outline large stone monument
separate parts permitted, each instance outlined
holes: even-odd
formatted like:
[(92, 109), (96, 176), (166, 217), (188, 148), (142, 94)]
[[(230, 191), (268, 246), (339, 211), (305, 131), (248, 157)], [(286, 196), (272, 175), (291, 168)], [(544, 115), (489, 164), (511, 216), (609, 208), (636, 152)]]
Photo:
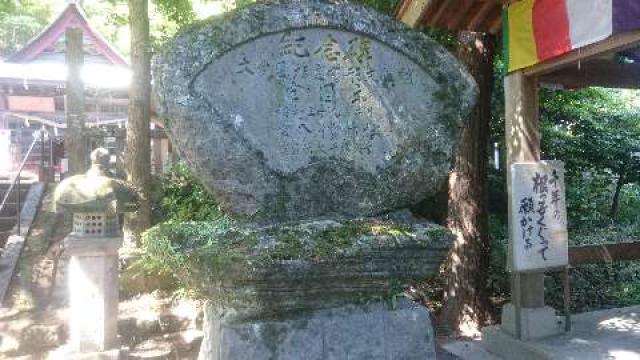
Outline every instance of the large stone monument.
[(177, 150), (222, 205), (239, 220), (229, 226), (212, 226), (209, 238), (197, 240), (200, 231), (173, 232), (174, 238), (194, 238), (186, 248), (172, 247), (190, 257), (198, 243), (208, 249), (183, 276), (194, 282), (209, 300), (201, 359), (434, 359), (433, 335), (427, 310), (406, 300), (395, 301), (404, 284), (434, 274), (448, 251), (450, 236), (444, 228), (414, 217), (407, 209), (440, 188), (447, 177), (458, 128), (474, 102), (477, 90), (473, 81), (456, 59), (431, 39), (363, 6), (321, 1), (266, 1), (198, 24), (180, 33), (154, 61), (154, 101)]

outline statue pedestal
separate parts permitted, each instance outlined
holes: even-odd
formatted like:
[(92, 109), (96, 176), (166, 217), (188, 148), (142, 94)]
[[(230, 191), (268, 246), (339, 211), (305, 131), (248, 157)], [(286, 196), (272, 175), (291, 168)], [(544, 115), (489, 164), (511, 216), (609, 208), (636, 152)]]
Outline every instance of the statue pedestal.
[(70, 350), (81, 353), (106, 351), (117, 347), (117, 328), (119, 293), (118, 280), (118, 250), (121, 244), (121, 237), (90, 238), (71, 234), (65, 238), (64, 243), (65, 249), (70, 256), (70, 260), (68, 272), (68, 284), (70, 296), (70, 337), (69, 346)]

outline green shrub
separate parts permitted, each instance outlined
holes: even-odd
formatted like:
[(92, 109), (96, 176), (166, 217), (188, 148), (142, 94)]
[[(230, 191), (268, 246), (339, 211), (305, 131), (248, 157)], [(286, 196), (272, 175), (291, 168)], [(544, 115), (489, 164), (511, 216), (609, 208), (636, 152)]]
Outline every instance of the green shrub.
[(566, 178), (566, 189), (568, 225), (570, 230), (578, 229), (582, 229), (586, 227), (599, 227), (604, 224), (611, 223), (609, 212), (611, 204), (611, 199), (613, 191), (610, 187), (611, 182), (608, 176), (600, 174), (592, 174), (588, 175), (582, 175)]
[(180, 160), (174, 164), (167, 173), (160, 177), (155, 187), (153, 199), (153, 205), (154, 223), (158, 223), (171, 220), (178, 221), (213, 221), (222, 217), (226, 216), (224, 212), (219, 206), (215, 199), (196, 178), (186, 164)]
[(201, 288), (197, 278), (201, 279), (207, 277), (194, 276), (194, 272), (202, 268), (201, 264), (206, 263), (211, 266), (211, 272), (225, 264), (215, 262), (225, 262), (234, 261), (234, 256), (220, 256), (221, 253), (232, 254), (229, 250), (230, 245), (219, 243), (225, 239), (219, 235), (229, 228), (234, 222), (226, 217), (220, 217), (216, 221), (204, 222), (190, 222), (170, 221), (156, 225), (143, 234), (141, 244), (141, 258), (133, 264), (134, 268), (141, 273), (169, 276), (174, 280), (176, 288), (189, 291)]

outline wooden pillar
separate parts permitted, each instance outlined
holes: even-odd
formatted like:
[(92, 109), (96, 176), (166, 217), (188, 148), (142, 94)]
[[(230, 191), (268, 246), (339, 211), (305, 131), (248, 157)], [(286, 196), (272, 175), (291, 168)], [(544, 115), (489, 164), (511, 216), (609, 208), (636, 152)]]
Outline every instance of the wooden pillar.
[(162, 174), (162, 155), (161, 142), (161, 138), (156, 137), (152, 139), (152, 145), (151, 143), (152, 149), (151, 148), (152, 156), (152, 160), (151, 158), (152, 164), (153, 174), (158, 175)]
[[(516, 72), (506, 76), (504, 81), (505, 97), (505, 131), (507, 155), (507, 176), (509, 215), (511, 211), (511, 179), (510, 172), (511, 164), (515, 162), (532, 161), (540, 161), (539, 109), (538, 92), (538, 84), (535, 78), (526, 76), (521, 72)], [(544, 273), (528, 273), (520, 274), (518, 280), (512, 273), (512, 296), (518, 296), (520, 301), (519, 305), (524, 308), (539, 308), (544, 306)], [(509, 243), (509, 255), (508, 264), (511, 264), (511, 258), (512, 239)], [(508, 228), (511, 235), (511, 221)]]
[(82, 173), (86, 171), (88, 167), (88, 155), (87, 142), (84, 136), (85, 120), (85, 114), (84, 85), (81, 76), (81, 70), (84, 58), (83, 49), (83, 34), (81, 30), (76, 28), (68, 28), (65, 33), (67, 75), (65, 105), (65, 115), (67, 126), (65, 133), (65, 144), (69, 167), (69, 175), (73, 175)]
[(115, 143), (116, 163), (115, 165), (116, 169), (116, 174), (118, 178), (126, 178), (126, 173), (123, 160), (124, 156), (126, 141), (126, 131), (118, 131), (115, 133), (116, 145)]
[(162, 173), (164, 174), (166, 170), (165, 167), (169, 163), (170, 159), (170, 151), (169, 140), (166, 138), (162, 138), (161, 141), (162, 162)]

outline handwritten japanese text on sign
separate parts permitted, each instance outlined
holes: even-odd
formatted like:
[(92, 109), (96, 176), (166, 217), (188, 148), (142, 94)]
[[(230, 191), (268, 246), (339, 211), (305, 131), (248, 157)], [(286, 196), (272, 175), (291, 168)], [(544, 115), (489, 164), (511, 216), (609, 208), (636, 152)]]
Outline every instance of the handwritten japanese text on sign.
[(568, 241), (564, 177), (564, 164), (560, 161), (542, 161), (534, 163), (514, 163), (511, 168), (512, 191), (511, 204), (511, 235), (512, 267), (514, 271), (532, 271), (564, 266), (568, 265)]

